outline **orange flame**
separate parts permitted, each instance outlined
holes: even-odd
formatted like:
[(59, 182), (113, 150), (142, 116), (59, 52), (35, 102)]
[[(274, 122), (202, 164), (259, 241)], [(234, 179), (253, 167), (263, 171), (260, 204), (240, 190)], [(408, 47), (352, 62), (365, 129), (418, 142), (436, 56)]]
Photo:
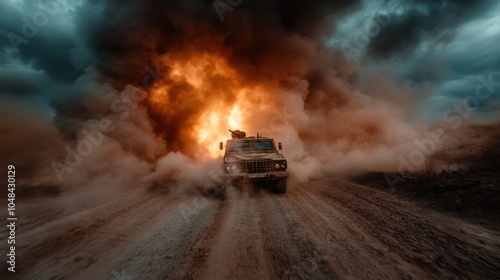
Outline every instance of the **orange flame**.
[[(174, 55), (163, 58), (165, 64), (172, 68), (169, 80), (184, 81), (190, 85), (192, 90), (187, 98), (192, 100), (186, 100), (187, 104), (191, 101), (201, 106), (197, 111), (197, 120), (189, 127), (190, 137), (196, 141), (195, 158), (201, 160), (220, 157), (222, 153), (219, 149), (219, 142), (223, 142), (230, 137), (229, 129), (236, 129), (245, 130), (249, 115), (256, 106), (255, 100), (259, 100), (259, 91), (254, 87), (243, 86), (239, 81), (239, 75), (228, 64), (224, 59), (211, 54), (204, 53), (195, 57), (191, 57), (184, 61), (173, 59)], [(172, 85), (168, 83), (160, 83), (151, 92), (149, 100), (163, 108), (169, 108), (170, 99), (167, 93), (171, 89)], [(166, 110), (182, 110), (185, 108), (171, 108)], [(227, 84), (219, 82), (224, 80)]]

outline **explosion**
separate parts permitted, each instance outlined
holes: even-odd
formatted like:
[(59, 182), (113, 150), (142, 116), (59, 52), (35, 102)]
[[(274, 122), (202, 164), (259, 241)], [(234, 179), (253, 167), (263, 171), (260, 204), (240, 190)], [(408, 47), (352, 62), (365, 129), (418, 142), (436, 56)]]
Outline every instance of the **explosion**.
[[(322, 40), (327, 12), (322, 4), (288, 3), (248, 2), (232, 14), (227, 15), (223, 23), (203, 4), (159, 4), (155, 18), (146, 17), (144, 11), (121, 5), (121, 9), (129, 8), (134, 17), (143, 19), (138, 25), (117, 19), (112, 33), (106, 33), (101, 48), (106, 49), (121, 47), (120, 52), (106, 53), (105, 60), (116, 62), (101, 66), (103, 71), (111, 73), (121, 81), (140, 79), (140, 72), (129, 65), (140, 65), (145, 60), (168, 70), (156, 81), (143, 104), (155, 136), (161, 138), (166, 152), (180, 152), (200, 164), (222, 156), (217, 144), (229, 138), (228, 129), (241, 129), (252, 135), (259, 133), (282, 142), (290, 162), (290, 171), (302, 180), (328, 173), (346, 173), (357, 170), (397, 168), (397, 155), (394, 148), (404, 148), (417, 136), (417, 132), (405, 123), (404, 109), (387, 100), (370, 98), (369, 93), (356, 91), (356, 72), (335, 49), (325, 48)], [(341, 10), (346, 4), (327, 4), (331, 14)], [(294, 13), (295, 9), (310, 9), (307, 18), (301, 18), (302, 13)]]
[[(418, 135), (415, 129), (406, 123), (405, 108), (380, 96), (374, 99), (369, 92), (358, 92), (356, 65), (350, 65), (339, 51), (325, 46), (324, 35), (332, 36), (330, 17), (355, 4), (317, 1), (248, 1), (241, 5), (221, 22), (210, 5), (197, 1), (180, 1), (174, 3), (151, 0), (138, 3), (128, 2), (108, 5), (103, 14), (107, 15), (105, 26), (99, 26), (98, 39), (94, 47), (101, 63), (96, 66), (97, 78), (85, 73), (80, 79), (83, 93), (67, 99), (62, 98), (53, 102), (56, 124), (71, 146), (76, 146), (85, 140), (82, 132), (85, 125), (95, 119), (109, 120), (115, 130), (103, 132), (103, 143), (94, 147), (95, 151), (84, 158), (78, 168), (90, 172), (81, 176), (86, 178), (119, 170), (133, 169), (138, 178), (145, 178), (150, 171), (167, 173), (156, 178), (190, 177), (183, 172), (212, 161), (222, 156), (217, 144), (229, 138), (228, 129), (245, 130), (249, 135), (262, 134), (282, 142), (287, 157), (292, 178), (302, 181), (332, 173), (338, 174), (377, 169), (389, 170), (397, 168), (397, 150), (408, 146)], [(135, 91), (144, 91), (140, 84), (144, 77), (144, 68), (148, 65), (165, 70), (144, 93), (145, 99), (127, 103), (126, 112), (115, 112), (113, 103)], [(121, 158), (117, 163), (109, 164), (110, 155)], [(387, 90), (379, 86), (377, 93)], [(391, 91), (398, 86), (390, 84)]]
[[(172, 116), (182, 114), (182, 111), (196, 106), (199, 110), (191, 110), (192, 115), (188, 116), (189, 122), (184, 123), (183, 132), (185, 140), (192, 139), (191, 145), (188, 150), (196, 151), (193, 156), (198, 160), (203, 160), (219, 157), (218, 143), (228, 138), (228, 129), (245, 128), (247, 121), (246, 116), (252, 105), (251, 101), (246, 97), (256, 92), (251, 88), (246, 87), (240, 82), (238, 73), (228, 65), (224, 59), (207, 53), (190, 58), (186, 61), (179, 61), (171, 56), (161, 58), (162, 63), (172, 68), (167, 78), (159, 82), (151, 91), (148, 100), (151, 107), (160, 116), (158, 120), (164, 126), (172, 126), (169, 120)], [(178, 92), (177, 87), (181, 84), (185, 87)], [(232, 86), (225, 86), (227, 81)]]

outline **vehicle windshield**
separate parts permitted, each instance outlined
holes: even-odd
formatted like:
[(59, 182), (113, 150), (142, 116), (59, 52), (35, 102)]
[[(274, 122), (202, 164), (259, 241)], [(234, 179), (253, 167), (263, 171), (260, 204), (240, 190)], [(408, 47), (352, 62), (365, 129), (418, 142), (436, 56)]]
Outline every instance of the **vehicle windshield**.
[(275, 150), (273, 142), (269, 140), (264, 140), (262, 141), (254, 141), (253, 144), (254, 150)]
[(250, 141), (228, 141), (227, 146), (227, 151), (230, 152), (251, 151)]

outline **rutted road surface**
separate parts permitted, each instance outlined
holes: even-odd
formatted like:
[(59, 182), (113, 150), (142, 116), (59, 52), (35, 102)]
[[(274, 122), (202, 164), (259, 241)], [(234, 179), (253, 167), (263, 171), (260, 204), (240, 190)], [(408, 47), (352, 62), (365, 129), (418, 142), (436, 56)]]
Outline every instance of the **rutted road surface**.
[[(200, 196), (181, 196), (154, 193), (136, 194), (73, 212), (54, 211), (50, 201), (19, 205), (16, 274), (8, 272), (6, 263), (2, 262), (1, 279), (500, 279), (500, 234), (421, 207), (384, 192), (341, 181), (327, 182), (311, 182), (291, 189), (285, 195), (276, 195), (263, 191), (244, 193), (233, 192), (224, 199), (217, 199)], [(6, 242), (1, 243), (2, 252), (6, 252)], [(5, 240), (6, 231), (1, 231), (1, 239)]]

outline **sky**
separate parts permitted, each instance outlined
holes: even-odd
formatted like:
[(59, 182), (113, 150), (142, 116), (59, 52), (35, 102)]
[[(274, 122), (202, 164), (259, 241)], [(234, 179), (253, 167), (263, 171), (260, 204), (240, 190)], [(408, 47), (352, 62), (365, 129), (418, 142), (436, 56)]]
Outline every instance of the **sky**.
[[(379, 71), (387, 67), (392, 70), (394, 79), (400, 83), (406, 83), (415, 88), (422, 88), (424, 93), (418, 101), (427, 109), (420, 113), (424, 120), (433, 120), (455, 103), (469, 96), (474, 96), (476, 87), (481, 84), (480, 78), (488, 79), (491, 74), (493, 81), (500, 81), (500, 53), (497, 48), (500, 42), (500, 3), (496, 1), (364, 1), (357, 10), (343, 16), (337, 22), (337, 34), (327, 41), (329, 46), (344, 48), (346, 53), (352, 50), (356, 50), (353, 60), (362, 63), (361, 72)], [(475, 115), (486, 118), (498, 116), (498, 89), (491, 96), (480, 103)]]
[[(162, 164), (175, 168), (167, 158), (191, 164), (189, 160), (213, 159), (219, 156), (218, 143), (228, 137), (227, 129), (246, 129), (251, 136), (258, 132), (279, 138), (286, 148), (290, 168), (299, 181), (330, 172), (343, 173), (372, 170), (397, 170), (401, 158), (414, 154), (416, 140), (427, 138), (433, 126), (459, 127), (464, 120), (498, 121), (500, 104), (500, 2), (492, 0), (382, 0), (378, 1), (356, 0), (231, 0), (143, 1), (121, 0), (38, 1), (6, 0), (0, 3), (0, 130), (18, 138), (0, 140), (1, 159), (7, 161), (17, 160), (28, 169), (38, 168), (25, 163), (38, 162), (52, 173), (71, 169), (70, 155), (84, 143), (91, 127), (111, 121), (115, 130), (102, 132), (107, 144), (96, 147), (100, 152), (87, 157), (86, 170), (120, 170), (130, 168), (146, 172)], [(52, 170), (53, 163), (66, 161), (65, 168)], [(122, 156), (121, 166), (110, 162), (110, 157)], [(30, 139), (37, 139), (37, 146), (24, 145)]]
[[(330, 22), (334, 30), (324, 35), (325, 45), (331, 48), (341, 50), (350, 62), (358, 64), (360, 78), (382, 71), (387, 71), (395, 81), (423, 92), (416, 101), (426, 108), (417, 118), (430, 120), (437, 117), (451, 104), (468, 96), (473, 95), (481, 77), (488, 80), (489, 75), (493, 75), (493, 80), (500, 80), (500, 53), (498, 49), (500, 41), (500, 3), (496, 1), (421, 1), (402, 1), (358, 1), (332, 16)], [(105, 1), (39, 1), (5, 0), (0, 5), (0, 97), (5, 100), (12, 100), (42, 108), (49, 114), (54, 114), (50, 104), (60, 96), (77, 94), (80, 75), (98, 63), (99, 50), (94, 47), (100, 24), (106, 26), (106, 10), (112, 5)], [(498, 90), (481, 103), (476, 113), (480, 116), (494, 116), (498, 108), (500, 94)], [(24, 18), (33, 23), (34, 14), (50, 10), (50, 6), (55, 9), (38, 18), (42, 26), (27, 31), (32, 38), (23, 37)], [(216, 13), (207, 3), (207, 12)], [(17, 42), (17, 35), (22, 36), (22, 42)], [(244, 4), (237, 9), (246, 9)]]

